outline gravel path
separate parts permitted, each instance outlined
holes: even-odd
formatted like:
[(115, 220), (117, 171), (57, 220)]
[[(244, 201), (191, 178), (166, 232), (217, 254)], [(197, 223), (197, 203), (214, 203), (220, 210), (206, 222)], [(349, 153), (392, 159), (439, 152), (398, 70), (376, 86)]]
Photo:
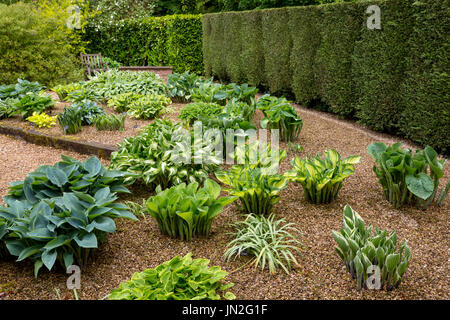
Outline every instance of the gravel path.
[[(219, 265), (231, 273), (228, 279), (236, 284), (232, 289), (238, 299), (449, 299), (449, 199), (439, 208), (433, 207), (425, 211), (406, 206), (400, 210), (393, 209), (383, 198), (382, 191), (372, 170), (374, 162), (365, 152), (368, 145), (375, 141), (399, 141), (389, 136), (363, 130), (358, 126), (315, 111), (299, 108), (299, 113), (304, 123), (299, 142), (306, 150), (297, 154), (290, 152), (281, 166), (282, 172), (290, 168), (289, 161), (295, 155), (316, 154), (330, 148), (338, 150), (342, 156), (362, 155), (362, 163), (356, 166), (356, 173), (346, 180), (337, 200), (330, 205), (311, 205), (304, 200), (301, 186), (292, 184), (281, 193), (281, 201), (273, 209), (277, 215), (297, 224), (303, 233), (304, 253), (299, 257), (300, 267), (288, 275), (280, 272), (272, 277), (268, 272), (246, 266), (239, 269), (246, 261), (242, 259), (227, 265), (222, 260), (225, 245), (231, 239), (227, 233), (231, 231), (228, 224), (239, 219), (238, 212), (234, 205), (229, 205), (215, 220), (212, 228), (213, 234), (207, 239), (195, 239), (188, 243), (161, 236), (155, 221), (148, 217), (137, 222), (117, 221), (117, 230), (96, 253), (93, 260), (82, 272), (80, 299), (100, 299), (136, 272), (155, 266), (179, 254), (193, 253), (195, 257), (208, 258), (215, 265)], [(365, 222), (389, 231), (396, 230), (399, 240), (406, 239), (412, 251), (413, 257), (402, 284), (395, 291), (356, 291), (356, 285), (335, 252), (331, 230), (339, 230), (342, 226), (342, 208), (348, 203), (361, 215)], [(38, 279), (34, 279), (32, 262), (0, 262), (0, 291), (7, 292), (4, 299), (56, 299), (54, 288), (58, 288), (64, 298), (74, 298), (65, 287), (67, 276), (63, 271), (50, 273), (43, 270)], [(34, 145), (0, 135), (0, 196), (7, 193), (7, 182), (24, 178), (27, 173), (42, 164), (51, 164), (59, 160), (61, 152), (84, 161), (88, 156)], [(143, 188), (134, 187), (132, 196), (127, 199), (139, 202), (151, 194)], [(443, 183), (450, 179), (450, 172), (448, 164)], [(262, 119), (259, 112), (256, 121)]]

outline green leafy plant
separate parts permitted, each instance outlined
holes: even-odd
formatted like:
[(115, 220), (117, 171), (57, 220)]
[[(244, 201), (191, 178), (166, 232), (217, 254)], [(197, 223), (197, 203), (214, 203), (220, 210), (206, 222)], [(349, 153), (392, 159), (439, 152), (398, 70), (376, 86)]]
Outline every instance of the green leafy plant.
[[(397, 249), (397, 235), (394, 231), (388, 235), (386, 231), (375, 228), (372, 233), (372, 225), (366, 227), (362, 218), (347, 204), (344, 209), (344, 227), (339, 233), (334, 231), (332, 233), (334, 238), (338, 245), (334, 248), (344, 262), (347, 269), (351, 274), (353, 279), (356, 279), (358, 290), (362, 288), (367, 288), (367, 282), (368, 278), (373, 272), (373, 267), (378, 268), (379, 275), (380, 289), (384, 288), (388, 291), (398, 287), (409, 264), (412, 254), (405, 240), (404, 240)], [(377, 270), (374, 275), (377, 276)]]
[(57, 117), (58, 123), (65, 134), (76, 134), (82, 130), (82, 110), (77, 108), (69, 107), (65, 107), (61, 113), (58, 113)]
[(75, 83), (72, 83), (64, 85), (58, 85), (51, 89), (57, 94), (60, 101), (66, 101), (70, 93), (75, 91), (79, 93), (81, 89), (82, 91), (83, 83), (79, 82)]
[[(143, 180), (149, 187), (154, 188), (161, 184), (162, 189), (184, 182), (189, 183), (195, 181), (202, 183), (208, 176), (209, 172), (215, 169), (220, 162), (212, 151), (214, 146), (204, 140), (194, 136), (192, 131), (186, 130), (181, 123), (174, 123), (169, 120), (163, 119), (155, 119), (155, 121), (143, 129), (138, 135), (124, 139), (119, 146), (119, 150), (111, 154), (111, 166), (117, 169), (133, 173), (135, 173), (138, 178)], [(194, 145), (198, 151), (194, 152)]]
[(255, 97), (259, 90), (255, 87), (251, 87), (246, 83), (239, 85), (233, 83), (226, 86), (231, 89), (232, 89), (231, 96), (230, 94), (230, 99), (236, 99), (236, 100), (247, 104), (248, 105), (253, 105), (255, 101)]
[(103, 62), (107, 63), (110, 69), (117, 70), (123, 65), (119, 62), (114, 60), (114, 59), (107, 57), (102, 57)]
[(21, 98), (15, 101), (12, 107), (15, 109), (14, 113), (20, 114), (23, 120), (31, 116), (34, 112), (41, 113), (49, 109), (53, 108), (54, 102), (50, 96), (33, 93), (27, 93)]
[(128, 92), (124, 93), (112, 96), (108, 101), (108, 106), (113, 108), (115, 111), (120, 112), (124, 112), (128, 111), (128, 107), (133, 101), (137, 100), (143, 96), (143, 95), (131, 92)]
[[(376, 160), (378, 166), (374, 165), (373, 170), (377, 176), (379, 181), (382, 186), (385, 198), (397, 208), (404, 204), (415, 204), (424, 209), (430, 206), (434, 201), (438, 192), (440, 180), (444, 175), (445, 159), (438, 160), (438, 156), (435, 150), (428, 146), (423, 150), (418, 150), (414, 153), (409, 149), (403, 149), (400, 143), (396, 143), (391, 146), (387, 146), (383, 143), (372, 143), (367, 149), (367, 153)], [(438, 206), (442, 203), (448, 193), (450, 182), (448, 182), (445, 188), (441, 192), (437, 200)]]
[(228, 273), (217, 266), (209, 267), (209, 260), (205, 259), (192, 259), (192, 254), (188, 253), (182, 258), (178, 256), (152, 269), (148, 269), (140, 273), (135, 273), (131, 280), (120, 284), (119, 288), (112, 290), (109, 296), (109, 300), (220, 300), (222, 294), (223, 298), (231, 300), (236, 298), (231, 292), (223, 293), (234, 285), (232, 283), (222, 284)]
[(0, 86), (0, 99), (16, 98), (20, 98), (24, 97), (27, 93), (38, 93), (42, 91), (45, 87), (37, 82), (31, 82), (26, 80), (18, 79), (16, 84), (6, 85)]
[(273, 129), (279, 129), (280, 137), (282, 141), (289, 142), (296, 140), (300, 134), (303, 124), (302, 119), (298, 115), (294, 107), (293, 108), (285, 98), (277, 98), (265, 96), (265, 97), (260, 98), (256, 104), (256, 107), (264, 113), (265, 117), (260, 123), (262, 128)]
[(204, 80), (199, 76), (197, 74), (187, 71), (184, 73), (173, 73), (168, 75), (167, 80), (167, 84), (170, 97), (180, 101), (190, 101), (191, 95), (191, 90), (198, 87), (203, 83), (207, 82), (212, 83), (212, 79)]
[(188, 185), (183, 183), (162, 191), (159, 185), (156, 190), (157, 195), (149, 198), (146, 204), (149, 214), (155, 218), (162, 233), (178, 239), (189, 241), (196, 236), (208, 236), (210, 232), (212, 221), (222, 210), (224, 206), (234, 201), (237, 197), (219, 197), (221, 190), (220, 186), (212, 180), (206, 179), (203, 188), (199, 188), (198, 182), (193, 182)]
[(239, 116), (243, 117), (244, 120), (251, 122), (253, 121), (256, 110), (256, 105), (253, 103), (248, 104), (244, 102), (240, 102), (237, 98), (232, 98), (232, 99), (228, 101), (224, 109), (224, 113), (225, 113), (231, 116)]
[(94, 121), (98, 116), (102, 116), (106, 114), (102, 107), (96, 103), (92, 101), (88, 100), (84, 100), (82, 101), (73, 103), (70, 107), (79, 110), (81, 113), (82, 121), (82, 125), (91, 125), (95, 122)]
[(156, 117), (162, 113), (166, 110), (167, 106), (171, 104), (171, 99), (163, 95), (151, 95), (145, 95), (132, 102), (128, 106), (128, 114), (132, 117), (139, 119), (152, 119)]
[(13, 116), (16, 111), (13, 105), (14, 103), (14, 99), (10, 98), (6, 100), (0, 100), (0, 120), (3, 119), (5, 119)]
[[(243, 210), (247, 213), (252, 213), (262, 215), (270, 213), (272, 208), (280, 199), (279, 192), (288, 186), (288, 178), (283, 175), (274, 173), (274, 168), (278, 166), (278, 162), (272, 163), (272, 159), (268, 157), (270, 146), (267, 146), (266, 154), (260, 154), (259, 159), (253, 160), (253, 154), (256, 158), (258, 143), (253, 143), (246, 149), (240, 148), (236, 149), (236, 155), (237, 159), (245, 160), (244, 165), (235, 165), (231, 167), (230, 171), (220, 171), (215, 173), (217, 179), (221, 182), (231, 187), (229, 189), (225, 189), (230, 195), (239, 197)], [(282, 151), (279, 155), (280, 163), (286, 156), (286, 152)]]
[(87, 263), (90, 252), (105, 240), (105, 234), (115, 232), (115, 224), (113, 219), (120, 218), (137, 219), (128, 210), (126, 206), (115, 202), (117, 199), (116, 192), (129, 192), (124, 186), (124, 181), (127, 174), (123, 172), (108, 170), (104, 168), (98, 159), (93, 157), (84, 162), (80, 162), (70, 157), (62, 156), (63, 161), (57, 163), (53, 166), (41, 166), (33, 172), (27, 175), (24, 181), (18, 181), (10, 184), (9, 196), (4, 197), (5, 206), (0, 206), (0, 219), (6, 221), (7, 233), (2, 240), (6, 242), (6, 246), (10, 254), (18, 257), (17, 262), (29, 258), (35, 262), (34, 272), (36, 277), (43, 264), (50, 271), (57, 261), (61, 266), (66, 268), (74, 263), (82, 266)]
[(197, 87), (191, 89), (191, 99), (196, 102), (216, 103), (221, 105), (225, 105), (227, 99), (229, 99), (233, 91), (233, 90), (224, 85), (217, 83), (210, 82), (206, 82), (201, 84)]
[(310, 159), (306, 158), (295, 157), (291, 162), (293, 170), (286, 173), (286, 176), (292, 181), (300, 183), (303, 187), (305, 198), (309, 201), (316, 204), (330, 203), (336, 198), (343, 185), (343, 180), (354, 173), (354, 165), (360, 162), (361, 156), (351, 156), (341, 160), (340, 154), (335, 149), (330, 149), (324, 152), (324, 157), (322, 158), (318, 155)]
[(263, 269), (267, 266), (271, 274), (275, 274), (278, 267), (282, 268), (288, 275), (291, 269), (291, 263), (298, 265), (297, 260), (294, 255), (295, 252), (301, 253), (301, 243), (298, 236), (300, 232), (293, 223), (286, 223), (284, 219), (275, 220), (275, 216), (271, 214), (267, 217), (249, 214), (244, 221), (238, 221), (232, 225), (237, 231), (231, 234), (234, 239), (228, 243), (224, 256), (228, 263), (234, 255), (234, 261), (237, 257), (244, 256), (252, 256), (252, 265)]
[(98, 116), (94, 119), (94, 124), (97, 130), (101, 131), (102, 130), (110, 130), (108, 131), (121, 130), (121, 132), (124, 128), (126, 116), (126, 112), (120, 115), (116, 115), (111, 113), (112, 114), (106, 114)]
[(209, 118), (217, 116), (222, 113), (224, 107), (216, 103), (195, 102), (186, 105), (182, 108), (178, 117), (183, 120), (187, 122), (188, 124), (192, 124), (193, 122), (202, 118)]
[(66, 97), (66, 100), (72, 102), (78, 103), (82, 103), (86, 101), (98, 101), (102, 99), (100, 95), (94, 90), (87, 88), (84, 85), (81, 89), (77, 89), (69, 92)]
[(56, 125), (56, 122), (57, 116), (50, 116), (44, 113), (39, 114), (39, 113), (34, 112), (32, 116), (25, 119), (34, 125), (35, 125), (39, 128), (45, 128), (43, 127), (49, 128), (52, 126)]

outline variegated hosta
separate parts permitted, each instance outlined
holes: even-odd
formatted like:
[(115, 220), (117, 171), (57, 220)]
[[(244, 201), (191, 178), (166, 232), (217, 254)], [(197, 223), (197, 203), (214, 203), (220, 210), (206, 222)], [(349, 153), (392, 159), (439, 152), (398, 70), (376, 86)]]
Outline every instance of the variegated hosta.
[(366, 227), (362, 218), (347, 204), (344, 209), (344, 227), (339, 233), (334, 231), (332, 233), (334, 238), (338, 245), (335, 248), (339, 256), (341, 257), (352, 276), (357, 282), (358, 290), (368, 287), (368, 283), (375, 288), (382, 289), (391, 290), (398, 287), (409, 264), (412, 254), (405, 240), (404, 240), (397, 249), (397, 235), (394, 231), (388, 235), (386, 231), (380, 230), (376, 227), (373, 231), (371, 225)]
[(319, 155), (310, 159), (307, 158), (303, 159), (296, 157), (291, 161), (292, 170), (285, 174), (292, 181), (300, 183), (303, 187), (305, 198), (309, 201), (318, 204), (329, 203), (335, 199), (343, 184), (343, 180), (354, 173), (354, 165), (360, 162), (361, 156), (351, 156), (342, 160), (338, 152), (332, 149), (325, 152), (323, 160)]
[(153, 188), (160, 185), (162, 189), (184, 182), (189, 183), (195, 181), (202, 183), (209, 176), (209, 172), (216, 168), (221, 162), (221, 158), (216, 156), (214, 152), (214, 145), (209, 142), (194, 136), (192, 131), (184, 129), (181, 123), (173, 123), (169, 120), (163, 119), (156, 119), (155, 122), (149, 125), (141, 132), (136, 136), (126, 138), (119, 146), (119, 150), (111, 154), (111, 167), (136, 174), (137, 178), (141, 179), (148, 185)]
[(194, 236), (208, 236), (210, 232), (212, 221), (222, 210), (224, 206), (236, 200), (236, 197), (219, 197), (221, 190), (220, 186), (211, 179), (206, 180), (203, 188), (199, 188), (198, 182), (193, 182), (188, 185), (183, 183), (162, 191), (159, 186), (157, 189), (157, 195), (149, 198), (146, 204), (149, 214), (156, 219), (161, 232), (175, 238), (189, 241)]

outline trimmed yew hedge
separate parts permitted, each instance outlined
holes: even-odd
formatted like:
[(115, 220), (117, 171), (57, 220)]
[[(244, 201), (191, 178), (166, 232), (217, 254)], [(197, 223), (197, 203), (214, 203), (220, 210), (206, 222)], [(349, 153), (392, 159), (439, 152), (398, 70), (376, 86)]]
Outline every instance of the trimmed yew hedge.
[[(315, 108), (326, 109), (341, 116), (355, 119), (375, 130), (398, 134), (424, 145), (430, 145), (444, 154), (450, 153), (450, 109), (449, 92), (450, 82), (448, 53), (450, 48), (449, 0), (420, 1), (412, 0), (373, 1), (275, 9), (207, 14), (203, 16), (203, 53), (206, 76), (215, 76), (222, 80), (240, 81), (265, 88), (276, 94), (292, 93), (300, 103)], [(381, 30), (368, 30), (366, 23), (369, 16), (366, 12), (367, 6), (376, 4), (381, 8)]]
[(109, 57), (125, 65), (132, 66), (172, 66), (175, 72), (183, 72), (187, 71), (203, 73), (202, 42), (202, 21), (200, 15), (172, 15), (163, 17), (153, 17), (140, 20), (123, 20), (101, 29), (95, 26), (87, 25), (84, 37), (89, 43), (87, 50), (91, 53), (101, 52), (103, 56)]

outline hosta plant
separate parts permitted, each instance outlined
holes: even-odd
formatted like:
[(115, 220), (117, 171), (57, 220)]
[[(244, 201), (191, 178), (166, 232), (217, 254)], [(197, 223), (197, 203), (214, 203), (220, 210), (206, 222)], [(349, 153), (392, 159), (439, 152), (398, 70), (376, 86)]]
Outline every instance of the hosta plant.
[(35, 126), (39, 128), (49, 128), (52, 126), (56, 125), (56, 122), (57, 116), (50, 116), (45, 113), (40, 113), (34, 112), (32, 116), (27, 118), (26, 120)]
[(121, 115), (117, 115), (110, 113), (112, 114), (106, 114), (98, 116), (94, 119), (94, 124), (97, 130), (101, 131), (104, 130), (114, 131), (115, 130), (123, 130), (125, 125), (126, 113), (120, 114)]
[(390, 235), (385, 231), (374, 228), (370, 225), (366, 226), (360, 215), (347, 204), (344, 209), (344, 228), (339, 232), (332, 232), (334, 238), (337, 243), (335, 247), (336, 251), (344, 262), (347, 269), (351, 274), (353, 279), (356, 279), (358, 291), (362, 288), (382, 289), (391, 290), (399, 286), (410, 262), (412, 254), (405, 240), (397, 247), (397, 236), (394, 230)]
[(85, 264), (92, 249), (98, 248), (98, 243), (104, 241), (106, 233), (110, 233), (115, 231), (114, 219), (119, 217), (132, 219), (136, 219), (128, 210), (126, 206), (115, 202), (117, 199), (116, 192), (128, 192), (124, 185), (124, 181), (129, 174), (123, 172), (108, 170), (102, 166), (99, 160), (93, 157), (82, 163), (69, 157), (62, 156), (63, 161), (57, 163), (53, 166), (44, 165), (27, 175), (24, 181), (11, 182), (9, 195), (3, 198), (7, 206), (0, 206), (0, 219), (6, 220), (7, 232), (1, 241), (5, 241), (10, 255), (17, 256), (19, 261), (29, 258), (35, 262), (35, 276), (44, 264), (50, 271), (57, 262), (65, 268), (74, 263), (81, 266)]
[(246, 84), (238, 85), (233, 83), (226, 86), (232, 90), (230, 96), (231, 99), (235, 98), (239, 101), (246, 103), (247, 105), (251, 105), (254, 104), (255, 97), (258, 92), (258, 90), (256, 87), (252, 87), (245, 83)]
[(156, 117), (162, 113), (167, 109), (167, 106), (171, 104), (171, 99), (163, 95), (155, 95), (145, 95), (131, 102), (128, 106), (128, 114), (132, 117), (138, 119), (152, 119)]
[(169, 74), (167, 80), (167, 85), (170, 97), (176, 100), (184, 102), (190, 101), (191, 95), (190, 91), (195, 88), (196, 88), (205, 82), (212, 82), (212, 79), (204, 80), (199, 76), (194, 73), (189, 73), (191, 72), (187, 71), (183, 74), (177, 73)]
[[(267, 155), (260, 155), (257, 159), (253, 159), (251, 152), (257, 144), (252, 144), (245, 153), (239, 156), (239, 152), (245, 152), (241, 149), (237, 149), (237, 157), (245, 159), (245, 164), (232, 166), (230, 171), (220, 171), (215, 174), (217, 179), (226, 185), (230, 186), (230, 189), (225, 189), (230, 195), (239, 197), (243, 210), (247, 213), (252, 213), (262, 215), (269, 214), (272, 208), (280, 199), (279, 192), (288, 186), (288, 178), (283, 175), (274, 173), (274, 167), (278, 167), (278, 163), (272, 163), (271, 158)], [(283, 150), (280, 154), (279, 161), (282, 161), (286, 154)]]
[(210, 82), (206, 82), (199, 85), (198, 87), (191, 89), (191, 99), (196, 102), (216, 103), (222, 105), (226, 105), (226, 100), (230, 98), (233, 91), (233, 89), (221, 84), (217, 83)]
[(84, 101), (74, 103), (69, 107), (79, 110), (81, 113), (82, 121), (82, 125), (92, 125), (96, 117), (101, 116), (106, 114), (103, 108), (99, 105), (93, 101), (87, 100), (82, 100)]
[(303, 124), (302, 119), (298, 115), (294, 107), (293, 108), (285, 98), (270, 98), (266, 96), (259, 99), (256, 105), (257, 108), (263, 111), (265, 118), (260, 123), (262, 128), (271, 129), (278, 129), (280, 138), (282, 141), (289, 142), (296, 140), (300, 134)]
[(223, 110), (223, 106), (216, 103), (195, 102), (186, 105), (182, 108), (178, 117), (183, 120), (189, 124), (191, 124), (196, 121), (202, 118), (214, 118), (221, 114)]
[(83, 85), (80, 81), (79, 83), (73, 83), (65, 85), (60, 85), (56, 86), (51, 90), (58, 94), (57, 95), (60, 100), (61, 101), (66, 101), (69, 93), (71, 93), (73, 91), (77, 91), (82, 90)]
[(13, 105), (13, 101), (16, 101), (13, 99), (9, 99), (5, 100), (0, 100), (0, 120), (12, 117), (16, 111), (14, 106)]
[(34, 112), (41, 113), (49, 109), (53, 108), (54, 102), (50, 96), (46, 95), (42, 95), (34, 93), (27, 93), (21, 98), (15, 101), (12, 106), (15, 110), (14, 112), (21, 115), (23, 120), (31, 116)]
[(298, 266), (298, 262), (294, 255), (296, 253), (301, 253), (301, 243), (299, 239), (300, 232), (293, 223), (286, 223), (284, 219), (275, 220), (275, 216), (272, 213), (268, 218), (252, 214), (247, 216), (244, 221), (239, 221), (233, 224), (236, 232), (232, 233), (233, 239), (227, 246), (224, 256), (226, 261), (230, 261), (233, 255), (235, 259), (242, 255), (252, 256), (252, 265), (263, 269), (267, 266), (270, 273), (274, 275), (279, 267), (289, 275), (292, 263)]
[(131, 280), (121, 283), (119, 288), (112, 290), (109, 296), (109, 300), (219, 300), (223, 298), (231, 300), (235, 298), (234, 294), (225, 291), (232, 287), (233, 283), (223, 283), (228, 273), (217, 266), (209, 267), (209, 260), (205, 259), (192, 259), (192, 254), (189, 253), (182, 257), (177, 256), (170, 260), (154, 268), (146, 270), (140, 273), (135, 273)]
[(197, 182), (193, 182), (187, 185), (183, 183), (164, 190), (159, 187), (156, 188), (157, 195), (150, 197), (146, 204), (149, 214), (155, 218), (162, 233), (183, 240), (189, 241), (192, 237), (199, 236), (208, 236), (210, 232), (213, 219), (221, 212), (224, 206), (234, 201), (235, 197), (219, 197), (221, 190), (220, 186), (212, 180), (207, 179), (202, 189)]
[(0, 99), (15, 98), (21, 98), (30, 93), (37, 93), (41, 92), (45, 87), (37, 82), (31, 82), (26, 80), (18, 79), (16, 84), (0, 86)]
[(85, 101), (98, 101), (102, 100), (102, 97), (94, 90), (87, 88), (83, 87), (80, 89), (74, 90), (68, 93), (65, 99), (68, 101), (73, 102), (81, 103)]
[(256, 110), (256, 105), (253, 103), (248, 104), (240, 101), (235, 98), (232, 98), (232, 99), (228, 101), (225, 107), (223, 112), (228, 115), (231, 116), (240, 116), (245, 120), (251, 122), (253, 121)]
[(402, 148), (399, 142), (387, 147), (384, 143), (372, 143), (367, 149), (367, 153), (376, 160), (376, 165), (372, 168), (382, 186), (385, 198), (396, 208), (404, 204), (415, 204), (424, 209), (430, 206), (434, 201), (437, 195), (437, 205), (441, 204), (448, 193), (450, 182), (438, 193), (440, 181), (444, 175), (445, 159), (438, 160), (438, 155), (434, 149), (428, 146), (423, 150), (417, 150), (414, 154), (410, 149)]
[(117, 152), (113, 152), (111, 156), (111, 167), (134, 174), (151, 188), (156, 188), (159, 184), (163, 189), (184, 182), (189, 183), (195, 181), (201, 183), (208, 177), (209, 173), (217, 167), (221, 160), (217, 158), (213, 152), (215, 146), (193, 135), (192, 131), (186, 130), (181, 123), (174, 123), (169, 120), (163, 119), (156, 119), (155, 122), (144, 128), (138, 135), (124, 139)]
[(127, 92), (125, 93), (124, 93), (112, 96), (108, 101), (108, 106), (113, 108), (115, 111), (120, 112), (124, 112), (128, 111), (129, 107), (128, 107), (133, 101), (137, 100), (143, 96), (143, 95), (131, 92)]
[(81, 108), (65, 107), (61, 113), (58, 113), (57, 117), (58, 123), (65, 135), (66, 134), (76, 134), (82, 130), (82, 112)]
[(330, 203), (336, 198), (343, 185), (343, 180), (354, 173), (354, 165), (361, 161), (361, 156), (352, 156), (342, 159), (339, 153), (335, 149), (331, 149), (324, 152), (323, 158), (318, 155), (310, 159), (306, 158), (295, 157), (291, 162), (292, 170), (286, 173), (286, 176), (292, 181), (300, 183), (303, 188), (305, 198), (312, 203), (319, 204)]

